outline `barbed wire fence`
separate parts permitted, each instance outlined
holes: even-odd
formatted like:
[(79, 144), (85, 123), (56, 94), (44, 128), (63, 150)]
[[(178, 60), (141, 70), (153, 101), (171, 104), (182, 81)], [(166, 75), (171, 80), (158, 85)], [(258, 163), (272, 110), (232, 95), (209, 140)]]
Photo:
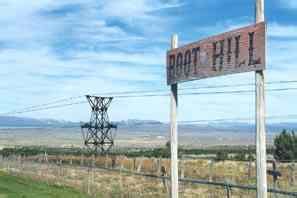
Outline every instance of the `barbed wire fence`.
[[(128, 158), (124, 156), (88, 156), (49, 156), (45, 154), (43, 155), (27, 157), (14, 155), (7, 157), (1, 157), (0, 167), (9, 173), (24, 176), (29, 176), (36, 179), (45, 181), (49, 184), (68, 185), (75, 187), (94, 197), (102, 193), (106, 194), (110, 193), (115, 194), (129, 194), (133, 196), (152, 195), (149, 193), (154, 193), (159, 196), (166, 195), (168, 192), (170, 175), (168, 171), (170, 167), (169, 159), (155, 158), (146, 158), (142, 157), (136, 158)], [(252, 165), (252, 170), (249, 170), (250, 162), (236, 162), (231, 161), (217, 162), (215, 160), (201, 159), (196, 160), (183, 158), (180, 162), (180, 194), (185, 197), (197, 196), (201, 197), (205, 196), (222, 197), (255, 197), (256, 186), (249, 184), (237, 184), (237, 180), (246, 180), (255, 179), (255, 164)], [(297, 169), (296, 162), (285, 162), (279, 167), (283, 175), (283, 182), (287, 180), (291, 190), (297, 188), (295, 180)], [(280, 190), (271, 186), (268, 191), (270, 197), (297, 197), (297, 192)], [(138, 185), (137, 191), (129, 189), (129, 185)], [(218, 171), (223, 168), (226, 169), (224, 173)], [(196, 177), (201, 179), (194, 179)]]

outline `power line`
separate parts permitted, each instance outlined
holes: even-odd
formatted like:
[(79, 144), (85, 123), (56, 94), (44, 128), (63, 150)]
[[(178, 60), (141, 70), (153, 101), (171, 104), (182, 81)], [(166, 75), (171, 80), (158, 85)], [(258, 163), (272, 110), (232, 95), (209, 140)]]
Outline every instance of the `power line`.
[(47, 107), (42, 107), (28, 110), (16, 111), (12, 112), (14, 113), (0, 114), (3, 115), (9, 115), (20, 114), (33, 112), (40, 111), (48, 110), (53, 109), (62, 108), (75, 105), (87, 103), (87, 101), (81, 101), (77, 102), (63, 104), (55, 105)]
[[(200, 95), (209, 95), (226, 94), (233, 94), (250, 93), (254, 93), (254, 90), (236, 90), (234, 91), (225, 91), (207, 92), (196, 92), (180, 93), (179, 96)], [(131, 98), (148, 97), (158, 97), (169, 96), (169, 94), (145, 94), (143, 95), (111, 95), (111, 96), (119, 98)], [(292, 90), (297, 90), (297, 88), (280, 88), (278, 89), (267, 89), (267, 92), (287, 91)]]
[[(236, 117), (238, 118), (222, 118), (207, 120), (196, 120), (178, 121), (178, 122), (182, 124), (193, 124), (198, 123), (215, 122), (220, 122), (237, 121), (251, 121), (255, 119), (253, 118), (249, 117), (241, 118), (240, 118)], [(290, 114), (288, 115), (280, 115), (266, 116), (266, 119), (269, 120), (275, 119), (290, 118), (297, 118), (297, 114)]]
[[(80, 95), (82, 96), (77, 96), (68, 98), (60, 99), (47, 103), (36, 105), (29, 106), (21, 109), (22, 110), (28, 110), (42, 107), (43, 109), (46, 106), (53, 105), (59, 103), (65, 102), (73, 100), (84, 97), (84, 95)], [(10, 112), (12, 113), (15, 111)], [(20, 111), (19, 109), (18, 111)]]
[[(252, 83), (239, 83), (237, 84), (228, 84), (220, 85), (210, 86), (212, 85), (208, 86), (203, 86), (199, 88), (219, 88), (240, 87), (249, 86), (253, 86), (256, 84)], [(297, 83), (297, 80), (288, 80), (286, 81), (282, 80), (280, 81), (274, 81), (266, 82), (265, 84), (269, 85), (280, 84), (293, 84)], [(189, 85), (191, 86), (185, 86), (186, 88), (190, 87), (188, 88), (193, 88), (193, 85)]]
[[(99, 93), (91, 94), (94, 95), (106, 96), (104, 95), (111, 96), (115, 96), (123, 98), (127, 98), (130, 96), (126, 96), (127, 94), (132, 96), (130, 97), (135, 97), (133, 95), (138, 94), (150, 94), (149, 95), (138, 96), (138, 97), (155, 96), (160, 96), (156, 94), (151, 94), (148, 93), (153, 93), (168, 92), (168, 90), (166, 89), (154, 89), (156, 90), (135, 91), (112, 92)], [(42, 107), (43, 108), (46, 106), (53, 105), (59, 103), (61, 103), (75, 100), (81, 98), (82, 98), (86, 95), (80, 95), (78, 96), (74, 96), (72, 97), (55, 100), (54, 101), (42, 104), (34, 105), (30, 106), (17, 110), (12, 111), (5, 113), (0, 114), (0, 115), (7, 114), (14, 114), (20, 111), (24, 111)], [(201, 86), (197, 87), (191, 86), (178, 89), (181, 91), (190, 90), (208, 89), (223, 88), (242, 87), (247, 86), (251, 86), (255, 85), (251, 83), (246, 84), (243, 83), (239, 84), (230, 84), (211, 86)], [(273, 84), (290, 84), (297, 83), (297, 80), (289, 80), (287, 81), (275, 81), (267, 82), (266, 84), (272, 85)], [(166, 96), (166, 93), (162, 95)], [(198, 94), (201, 95), (203, 94)]]
[[(69, 106), (86, 103), (86, 101), (77, 101), (79, 102), (67, 103), (56, 105), (48, 106), (44, 107), (40, 105), (36, 105), (36, 108), (26, 109), (22, 109), (18, 111), (13, 111), (1, 114), (2, 115), (7, 115), (16, 114), (27, 113), (31, 112), (47, 110), (51, 109), (60, 108), (67, 106)], [(208, 95), (227, 94), (235, 94), (250, 93), (254, 93), (254, 90), (237, 90), (233, 91), (225, 91), (205, 92), (190, 92), (182, 93), (178, 94), (181, 96), (198, 95)], [(134, 98), (153, 97), (166, 97), (170, 95), (167, 93), (165, 94), (157, 94), (129, 95), (110, 95), (110, 96), (118, 98)], [(267, 89), (267, 92), (275, 92), (284, 91), (297, 90), (297, 88), (279, 88), (277, 89)], [(63, 101), (67, 101), (65, 98)]]

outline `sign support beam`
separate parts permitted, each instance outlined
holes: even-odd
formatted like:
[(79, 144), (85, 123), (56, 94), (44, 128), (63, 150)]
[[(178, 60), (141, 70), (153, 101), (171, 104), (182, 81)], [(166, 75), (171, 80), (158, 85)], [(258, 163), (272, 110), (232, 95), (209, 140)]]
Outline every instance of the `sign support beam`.
[[(177, 83), (171, 85), (171, 91), (170, 98), (171, 102), (170, 111), (170, 116), (171, 126), (170, 133), (171, 153), (171, 198), (178, 198), (178, 193), (179, 189), (178, 184), (178, 137), (177, 118), (178, 98), (178, 84)], [(174, 34), (171, 39), (171, 49), (174, 49), (178, 47), (178, 35)]]
[[(256, 99), (256, 145), (257, 177), (257, 198), (267, 198), (267, 178), (266, 155), (266, 138), (265, 115), (265, 75), (264, 70), (260, 70), (255, 72)], [(255, 22), (257, 23), (265, 21), (264, 14), (264, 0), (256, 0), (256, 11)]]

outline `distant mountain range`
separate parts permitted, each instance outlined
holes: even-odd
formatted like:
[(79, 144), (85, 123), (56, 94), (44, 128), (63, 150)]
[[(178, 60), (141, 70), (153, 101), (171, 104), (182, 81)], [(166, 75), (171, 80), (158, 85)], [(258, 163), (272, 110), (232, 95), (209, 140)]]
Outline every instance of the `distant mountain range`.
[(20, 117), (4, 116), (0, 116), (0, 127), (70, 127), (79, 126), (79, 123), (66, 121), (60, 121), (52, 119), (37, 119)]
[[(80, 126), (80, 122), (74, 122), (61, 120), (47, 119), (38, 119), (22, 117), (4, 116), (0, 116), (0, 127), (78, 127)], [(151, 125), (149, 126), (158, 125), (165, 125), (165, 124), (158, 121), (148, 120), (135, 120), (131, 119), (131, 120), (115, 122), (116, 125), (127, 127), (141, 127), (145, 125)]]
[[(80, 127), (80, 122), (74, 122), (61, 120), (47, 119), (38, 119), (19, 117), (4, 116), (0, 116), (0, 127), (3, 128), (7, 127), (11, 128), (16, 127), (20, 128), (25, 127), (38, 127), (42, 128), (48, 127), (63, 128)], [(243, 122), (215, 122), (211, 123), (192, 125), (181, 125), (180, 128), (185, 132), (210, 132), (226, 131), (237, 132), (254, 132), (255, 126), (251, 124)], [(169, 127), (169, 123), (163, 123), (158, 121), (150, 120), (138, 120), (130, 119), (130, 120), (115, 122), (121, 130), (132, 132), (146, 132), (151, 133), (163, 131), (168, 131)], [(288, 123), (284, 122), (282, 123), (277, 123), (267, 124), (267, 131), (273, 133), (282, 131), (284, 129), (293, 130), (297, 130), (297, 123)]]

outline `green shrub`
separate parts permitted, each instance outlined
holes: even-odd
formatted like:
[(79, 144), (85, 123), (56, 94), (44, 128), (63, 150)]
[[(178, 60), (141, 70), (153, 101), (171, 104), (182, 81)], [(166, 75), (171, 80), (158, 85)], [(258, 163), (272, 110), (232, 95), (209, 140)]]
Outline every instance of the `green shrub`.
[(280, 160), (293, 160), (297, 159), (297, 137), (294, 131), (290, 132), (292, 133), (285, 131), (287, 130), (283, 130), (281, 134), (275, 137), (274, 142), (274, 155), (275, 159)]
[(216, 160), (219, 161), (223, 161), (228, 159), (228, 153), (225, 151), (218, 151), (216, 155)]

